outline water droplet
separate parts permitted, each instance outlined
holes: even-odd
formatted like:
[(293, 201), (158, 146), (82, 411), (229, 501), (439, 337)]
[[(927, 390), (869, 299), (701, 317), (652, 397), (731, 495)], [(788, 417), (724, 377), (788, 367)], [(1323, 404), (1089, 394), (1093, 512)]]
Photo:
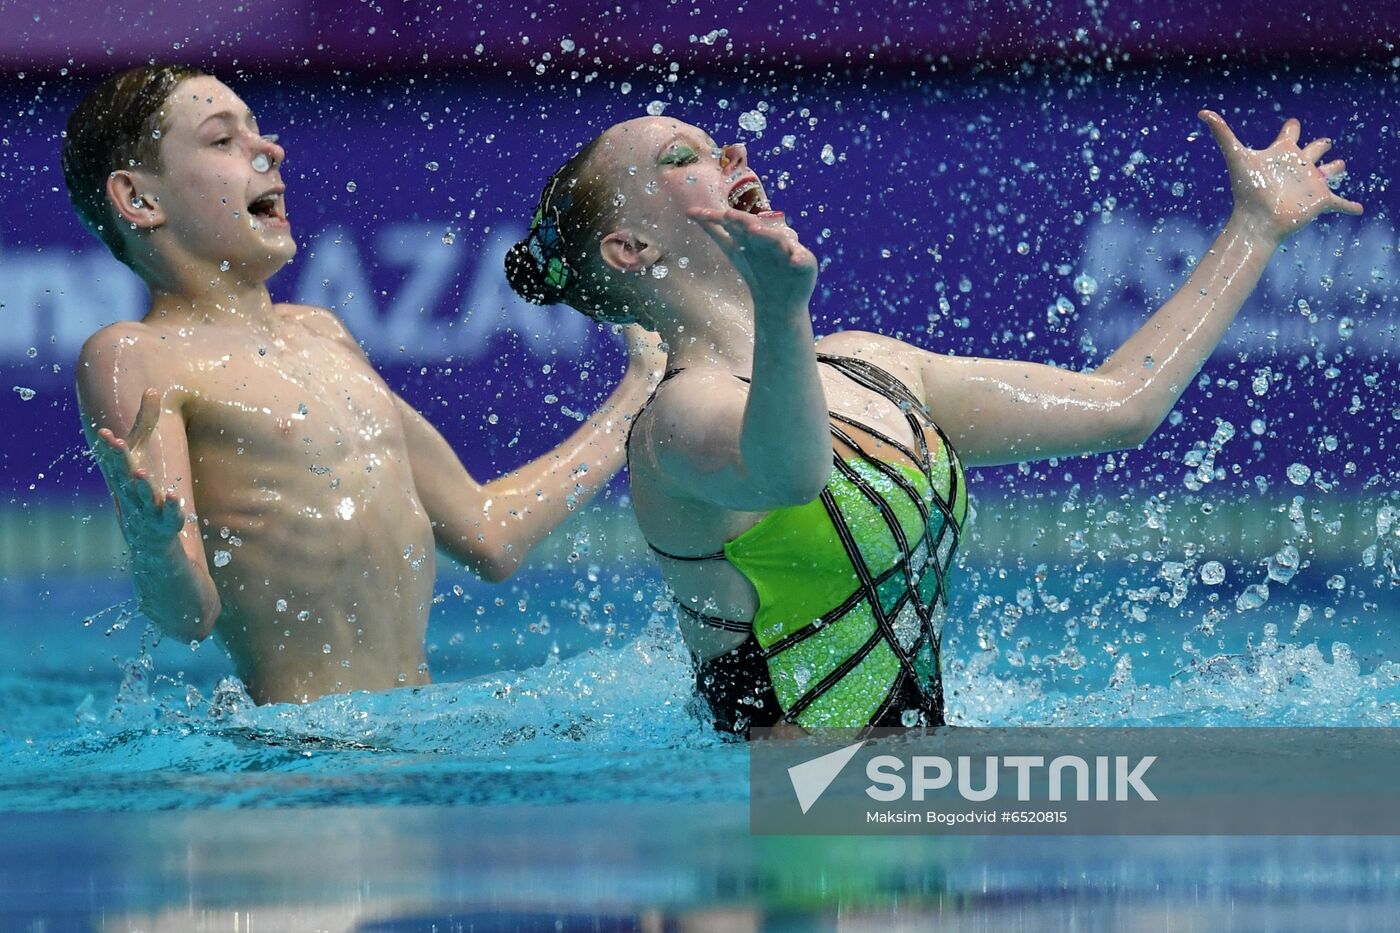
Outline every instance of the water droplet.
[(571, 52), (575, 50), (576, 46), (575, 42), (569, 38), (563, 38), (560, 42), (561, 49), (565, 52)]
[(274, 605), (277, 612), (285, 612), (288, 608), (288, 604), (285, 598), (279, 598)]
[(1074, 289), (1080, 294), (1086, 296), (1093, 295), (1097, 290), (1098, 284), (1095, 278), (1087, 274), (1081, 274), (1074, 279), (1073, 284)]
[(347, 192), (354, 193), (357, 189), (357, 183), (352, 180), (347, 181), (345, 187)]
[(657, 279), (664, 279), (669, 273), (669, 268), (663, 263), (658, 263), (651, 267), (651, 275)]
[(1209, 561), (1201, 566), (1200, 571), (1200, 576), (1203, 583), (1213, 586), (1222, 583), (1227, 575), (1224, 567), (1219, 561)]
[(37, 348), (33, 347), (29, 347), (26, 352), (27, 357), (31, 358), (31, 359), (36, 357), (38, 353)]
[(781, 144), (784, 149), (791, 150), (795, 148), (796, 142), (796, 137), (793, 135), (784, 135), (781, 139)]
[(431, 172), (435, 172), (439, 171), (440, 166), (437, 161), (428, 161), (425, 166), (426, 169)]
[(1312, 475), (1312, 470), (1307, 466), (1303, 464), (1295, 462), (1288, 467), (1286, 471), (1287, 478), (1295, 485), (1301, 486), (1305, 484)]
[(743, 113), (739, 116), (738, 121), (740, 128), (746, 131), (753, 132), (762, 132), (767, 126), (767, 120), (765, 115), (757, 110), (751, 110)]
[(677, 264), (679, 268), (683, 269), (687, 268), (690, 262), (689, 258), (685, 256), (680, 256), (677, 261)]
[(1355, 329), (1355, 321), (1349, 317), (1342, 317), (1338, 323), (1338, 334), (1343, 339), (1348, 339), (1353, 336)]
[(1329, 578), (1326, 585), (1328, 589), (1336, 591), (1343, 589), (1347, 583), (1344, 576), (1338, 574)]
[(352, 499), (348, 497), (344, 497), (338, 504), (335, 509), (337, 516), (344, 520), (348, 521), (352, 519), (355, 513), (355, 505)]
[(1285, 544), (1280, 550), (1270, 557), (1268, 564), (1268, 575), (1270, 579), (1280, 583), (1287, 584), (1297, 573), (1300, 555), (1296, 547), (1291, 544)]
[(214, 566), (221, 568), (227, 565), (231, 560), (231, 553), (226, 550), (216, 550), (214, 553)]
[(19, 396), (22, 401), (28, 401), (33, 399), (37, 393), (34, 389), (27, 387), (17, 385), (12, 388)]
[(267, 173), (272, 167), (270, 159), (266, 153), (258, 153), (251, 161), (252, 168), (259, 173)]
[(1256, 609), (1265, 604), (1269, 598), (1269, 589), (1267, 583), (1249, 585), (1236, 599), (1236, 608), (1240, 611), (1247, 611)]
[(1016, 246), (1016, 251), (1020, 256), (1028, 255), (1030, 248), (1029, 244), (1025, 241), (1019, 241)]
[(613, 206), (620, 207), (625, 204), (626, 198), (624, 194), (620, 191), (615, 193), (612, 199)]
[(833, 165), (836, 161), (836, 156), (833, 147), (829, 144), (824, 144), (820, 152), (820, 158), (822, 162), (828, 165)]
[(444, 232), (441, 238), (444, 245), (452, 246), (455, 241), (455, 236), (454, 232), (449, 230)]
[(646, 112), (651, 116), (660, 116), (664, 113), (666, 106), (665, 102), (658, 100), (653, 100), (646, 105)]
[(231, 268), (231, 264), (228, 260), (224, 260), (220, 262), (220, 270), (226, 272)]
[(1182, 197), (1185, 193), (1185, 185), (1181, 182), (1174, 182), (1171, 187), (1171, 194), (1176, 197)]
[(324, 654), (330, 654), (332, 651), (332, 646), (328, 643), (322, 645), (322, 650)]

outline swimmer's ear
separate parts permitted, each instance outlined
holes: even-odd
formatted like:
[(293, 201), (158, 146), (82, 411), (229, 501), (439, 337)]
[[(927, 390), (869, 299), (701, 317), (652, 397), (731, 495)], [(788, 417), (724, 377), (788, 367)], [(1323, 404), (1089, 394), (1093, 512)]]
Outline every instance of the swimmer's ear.
[(140, 229), (151, 230), (164, 224), (163, 212), (153, 196), (143, 192), (138, 175), (130, 171), (118, 170), (107, 176), (106, 192), (109, 200), (121, 221)]
[(604, 262), (613, 269), (625, 273), (639, 273), (653, 265), (660, 259), (660, 252), (656, 247), (645, 242), (628, 230), (621, 230), (606, 234), (600, 245), (600, 251)]

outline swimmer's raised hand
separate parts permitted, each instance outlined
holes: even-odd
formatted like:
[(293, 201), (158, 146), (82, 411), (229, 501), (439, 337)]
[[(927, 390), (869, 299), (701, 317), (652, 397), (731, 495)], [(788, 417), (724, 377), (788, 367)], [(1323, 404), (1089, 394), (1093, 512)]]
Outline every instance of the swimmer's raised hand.
[(172, 491), (161, 491), (156, 488), (147, 465), (147, 445), (161, 415), (161, 395), (156, 389), (146, 389), (134, 423), (126, 438), (117, 437), (109, 428), (98, 429), (92, 452), (113, 493), (121, 518), (126, 539), (133, 551), (147, 553), (171, 546), (187, 519), (178, 496)]
[(748, 285), (756, 307), (786, 310), (805, 309), (815, 286), (817, 271), (817, 259), (799, 240), (795, 231), (785, 223), (781, 212), (757, 215), (735, 209), (695, 208), (688, 213), (720, 246)]
[(1331, 190), (1327, 181), (1345, 172), (1345, 162), (1339, 159), (1320, 165), (1316, 164), (1331, 148), (1331, 140), (1321, 137), (1299, 148), (1300, 122), (1289, 118), (1271, 145), (1263, 150), (1252, 150), (1242, 145), (1220, 115), (1204, 109), (1198, 115), (1209, 127), (1225, 158), (1230, 177), (1235, 212), (1249, 219), (1258, 229), (1278, 242), (1299, 231), (1323, 213), (1332, 212), (1360, 215), (1364, 210), (1361, 204), (1341, 197)]

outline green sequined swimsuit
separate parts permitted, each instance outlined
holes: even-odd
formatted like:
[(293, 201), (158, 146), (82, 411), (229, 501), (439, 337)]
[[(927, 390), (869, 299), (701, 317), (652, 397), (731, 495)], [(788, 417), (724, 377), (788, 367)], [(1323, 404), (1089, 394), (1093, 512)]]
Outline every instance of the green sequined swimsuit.
[(697, 665), (697, 688), (709, 701), (719, 729), (744, 734), (748, 728), (788, 721), (809, 728), (936, 725), (944, 721), (939, 657), (947, 578), (967, 515), (965, 475), (951, 444), (910, 390), (893, 375), (863, 360), (819, 354), (818, 361), (888, 399), (904, 412), (916, 442), (913, 450), (852, 419), (830, 412), (834, 470), (821, 496), (805, 505), (777, 508), (714, 554), (689, 556), (657, 552), (673, 560), (727, 560), (750, 581), (758, 595), (758, 608), (751, 623), (719, 618), (677, 604), (699, 623), (751, 635), (735, 649)]

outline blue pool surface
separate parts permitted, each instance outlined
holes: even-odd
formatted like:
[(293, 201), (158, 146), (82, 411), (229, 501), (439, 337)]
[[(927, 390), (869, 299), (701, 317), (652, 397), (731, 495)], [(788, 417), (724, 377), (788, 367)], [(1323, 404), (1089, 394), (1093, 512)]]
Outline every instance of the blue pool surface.
[[(1383, 928), (1400, 898), (1400, 841), (1384, 838), (1197, 838), (761, 837), (748, 834), (748, 749), (710, 731), (690, 694), (690, 664), (650, 568), (537, 568), (501, 587), (445, 576), (428, 637), (434, 686), (327, 698), (304, 707), (251, 705), (216, 647), (163, 644), (118, 605), (130, 594), (122, 577), (32, 577), (3, 583), (5, 613), (0, 639), (0, 929), (66, 930), (922, 929), (935, 922), (953, 929), (1206, 929)], [(1241, 610), (1232, 602), (1253, 569), (1232, 566), (1227, 600), (1197, 581), (1171, 598), (1156, 566), (1083, 562), (1009, 572), (968, 563), (951, 605), (944, 658), (950, 720), (954, 725), (1395, 725), (1400, 702), (1395, 615), (1367, 586), (1328, 590), (1335, 568), (1312, 566), (1260, 607)], [(1227, 603), (1207, 635), (1203, 615)], [(1300, 603), (1316, 611), (1299, 624)]]

